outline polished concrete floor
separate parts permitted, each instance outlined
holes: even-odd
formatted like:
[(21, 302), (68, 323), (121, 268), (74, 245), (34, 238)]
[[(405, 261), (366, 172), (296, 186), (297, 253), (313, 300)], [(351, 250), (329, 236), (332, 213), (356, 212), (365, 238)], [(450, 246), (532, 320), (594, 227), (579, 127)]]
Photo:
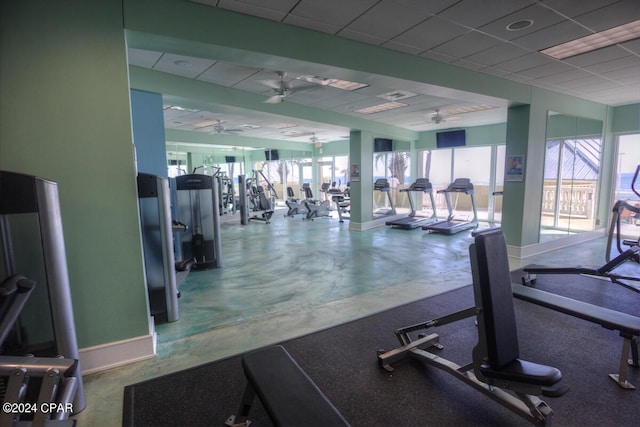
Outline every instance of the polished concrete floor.
[[(467, 250), (472, 238), (469, 231), (450, 236), (428, 233), (419, 229), (410, 231), (380, 227), (362, 232), (348, 231), (348, 223), (327, 218), (305, 221), (299, 216), (290, 218), (278, 213), (270, 224), (252, 222), (244, 227), (236, 222), (222, 224), (223, 269), (191, 272), (181, 287), (180, 321), (157, 326), (159, 354), (153, 359), (85, 376), (86, 409), (75, 417), (81, 426), (121, 426), (123, 389), (127, 385), (223, 358), (372, 314), (393, 307), (460, 287), (472, 283)], [(579, 252), (572, 248), (552, 252), (522, 260), (511, 260), (512, 269), (529, 263), (580, 264), (604, 264), (605, 238), (580, 244)], [(167, 411), (180, 411), (180, 402), (167, 402)], [(389, 333), (401, 325), (389, 325)], [(222, 420), (211, 420), (212, 426)]]

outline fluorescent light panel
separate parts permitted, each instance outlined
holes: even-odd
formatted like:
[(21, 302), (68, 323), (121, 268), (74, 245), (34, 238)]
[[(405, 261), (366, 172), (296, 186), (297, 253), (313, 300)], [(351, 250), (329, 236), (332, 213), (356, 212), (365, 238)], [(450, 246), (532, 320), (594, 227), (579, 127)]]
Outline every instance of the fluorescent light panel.
[(348, 81), (344, 80), (336, 80), (336, 81), (329, 84), (329, 86), (340, 89), (348, 91), (352, 91), (363, 88), (369, 86), (368, 84), (361, 83)]
[(201, 120), (193, 122), (192, 125), (195, 127), (205, 127), (212, 126), (224, 123), (226, 122), (212, 119), (203, 119), (205, 120)]
[(403, 107), (408, 106), (408, 104), (397, 102), (388, 102), (386, 103), (380, 104), (356, 110), (353, 111), (364, 114), (371, 114)]
[(470, 112), (474, 112), (486, 110), (496, 108), (496, 107), (490, 105), (484, 104), (477, 105), (464, 107), (446, 109), (444, 112), (449, 115), (469, 113)]
[(557, 59), (563, 59), (602, 48), (634, 39), (640, 38), (640, 19), (632, 22), (600, 32), (545, 49), (539, 52)]
[(267, 127), (278, 129), (285, 129), (293, 127), (294, 127), (298, 126), (294, 124), (282, 123), (278, 123), (276, 124), (270, 125)]
[(163, 110), (172, 109), (172, 110), (183, 111), (193, 112), (197, 112), (200, 110), (181, 107), (182, 106), (164, 104), (163, 106)]
[(361, 83), (344, 80), (329, 78), (325, 78), (317, 76), (307, 75), (298, 76), (297, 79), (320, 85), (324, 86), (328, 86), (348, 91), (353, 91), (368, 86), (368, 84)]

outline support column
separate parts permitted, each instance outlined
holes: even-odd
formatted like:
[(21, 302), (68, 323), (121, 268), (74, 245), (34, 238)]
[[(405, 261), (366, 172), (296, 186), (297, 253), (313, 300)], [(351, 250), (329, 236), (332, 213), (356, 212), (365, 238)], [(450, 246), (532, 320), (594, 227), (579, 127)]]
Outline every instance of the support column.
[[(362, 131), (351, 131), (350, 136), (350, 169), (351, 175), (350, 180), (351, 208), (350, 217), (351, 215), (349, 230), (362, 230), (362, 224), (373, 220), (373, 136), (370, 132)], [(354, 170), (357, 170), (359, 176), (353, 176)]]
[(523, 181), (505, 181), (503, 207), (502, 228), (505, 234), (508, 245), (512, 246), (521, 247), (537, 244), (539, 239), (541, 208), (541, 202), (543, 187), (547, 111), (543, 108), (534, 108), (529, 104), (509, 108), (507, 115), (506, 144), (506, 156), (525, 155), (524, 176)]

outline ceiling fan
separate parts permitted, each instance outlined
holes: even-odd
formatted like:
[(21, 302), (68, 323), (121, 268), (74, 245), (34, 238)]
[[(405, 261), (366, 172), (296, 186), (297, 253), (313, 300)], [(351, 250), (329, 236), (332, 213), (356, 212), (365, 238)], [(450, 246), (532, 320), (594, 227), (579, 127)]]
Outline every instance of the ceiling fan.
[(314, 144), (316, 148), (320, 148), (322, 146), (322, 142), (323, 142), (320, 138), (316, 137), (315, 132), (313, 132), (311, 138), (310, 136), (310, 141)]
[(445, 119), (445, 116), (441, 114), (440, 109), (435, 109), (433, 114), (431, 115), (430, 120), (432, 123), (437, 124), (444, 123), (450, 121), (455, 121), (461, 119), (458, 117), (451, 117), (447, 116)]
[(286, 73), (282, 71), (278, 71), (275, 73), (279, 76), (279, 80), (262, 80), (260, 83), (272, 89), (269, 92), (270, 96), (263, 102), (275, 104), (283, 102), (285, 98), (292, 95), (293, 93), (304, 90), (321, 87), (321, 85), (313, 84), (296, 84), (295, 87), (293, 83), (299, 81), (296, 79), (285, 81)]
[(223, 121), (217, 119), (217, 123), (213, 126), (214, 133), (213, 131), (212, 134), (231, 134), (231, 135), (235, 134), (239, 132), (243, 132), (243, 129), (238, 128), (236, 129), (229, 129), (222, 125)]

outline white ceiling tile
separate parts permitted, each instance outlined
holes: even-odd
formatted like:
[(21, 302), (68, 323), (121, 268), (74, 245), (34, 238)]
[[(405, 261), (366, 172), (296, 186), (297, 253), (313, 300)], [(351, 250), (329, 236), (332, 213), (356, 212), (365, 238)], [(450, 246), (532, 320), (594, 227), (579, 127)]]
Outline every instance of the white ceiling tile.
[(637, 60), (638, 65), (630, 67), (621, 68), (603, 73), (601, 74), (608, 78), (613, 80), (629, 78), (637, 78), (640, 74), (640, 59)]
[(467, 29), (456, 24), (444, 20), (437, 17), (432, 17), (401, 34), (392, 40), (405, 45), (428, 50), (439, 45), (468, 32)]
[(226, 86), (232, 86), (257, 73), (261, 70), (260, 69), (233, 64), (229, 63), (217, 62), (209, 68), (198, 77), (198, 80), (214, 83)]
[(446, 54), (442, 54), (431, 50), (430, 51), (424, 52), (419, 55), (423, 57), (445, 63), (451, 63), (457, 60), (457, 56), (451, 56)]
[(427, 1), (423, 0), (393, 0), (394, 3), (400, 4), (407, 8), (415, 11), (419, 13), (437, 14), (445, 10), (458, 2), (460, 0), (431, 0)]
[(219, 0), (218, 7), (241, 13), (250, 14), (254, 16), (276, 21), (282, 21), (288, 12), (295, 4), (297, 0), (273, 0), (268, 2), (262, 1), (242, 0), (244, 1), (230, 0)]
[(303, 17), (293, 15), (289, 15), (284, 19), (284, 23), (301, 27), (317, 31), (331, 34), (335, 34), (339, 32), (343, 27), (332, 23), (328, 23), (314, 20)]
[(517, 58), (516, 58), (494, 65), (497, 68), (503, 69), (512, 72), (518, 72), (543, 65), (550, 64), (553, 60), (541, 54), (537, 53), (530, 53)]
[[(482, 31), (505, 40), (512, 40), (530, 33), (536, 32), (565, 20), (565, 18), (555, 12), (537, 4), (527, 7), (516, 12), (502, 17), (490, 23), (479, 28)], [(533, 24), (529, 27), (521, 30), (515, 31), (508, 30), (507, 27), (510, 23), (524, 20), (532, 20)]]
[(636, 0), (622, 0), (588, 13), (579, 16), (574, 19), (581, 24), (596, 32), (605, 30), (620, 25), (640, 19), (640, 1)]
[[(475, 0), (214, 0), (194, 0), (199, 3), (332, 34), (360, 42), (375, 45), (524, 83), (547, 88), (587, 99), (616, 105), (639, 101), (640, 71), (636, 62), (640, 51), (640, 39), (559, 61), (536, 54), (539, 49), (587, 34), (588, 27), (609, 26), (620, 21), (636, 19), (640, 16), (640, 0)], [(436, 107), (464, 103), (464, 100), (445, 98), (451, 91), (447, 88), (337, 68), (328, 65), (299, 63), (289, 59), (287, 81), (296, 77), (296, 72), (369, 83), (367, 87), (351, 93), (328, 87), (293, 93), (286, 102), (401, 126), (420, 121)], [(267, 96), (270, 90), (262, 80), (276, 80), (275, 71), (137, 49), (129, 49), (130, 64), (209, 82)], [(329, 138), (347, 135), (349, 130), (288, 117), (222, 105), (185, 99), (185, 105), (202, 110), (194, 113), (174, 110), (165, 110), (166, 127), (189, 128), (189, 122), (204, 117), (220, 117), (232, 128), (248, 122), (261, 124), (262, 129), (243, 132), (243, 136), (283, 138), (281, 132), (267, 127), (276, 122), (294, 122), (300, 130), (310, 129)], [(353, 113), (354, 109), (384, 102), (378, 95), (393, 90), (408, 90), (419, 95), (405, 100), (410, 106), (372, 115)], [(465, 116), (462, 123), (469, 125), (487, 120), (504, 120), (504, 108)], [(534, 19), (532, 28), (517, 32), (506, 31), (506, 25), (518, 19)], [(181, 60), (190, 61), (186, 67), (175, 63)], [(420, 129), (434, 128), (427, 122)], [(481, 32), (471, 30), (482, 26)]]
[(369, 44), (376, 45), (380, 45), (384, 43), (387, 39), (374, 36), (370, 34), (357, 32), (347, 28), (342, 30), (337, 33), (338, 36), (358, 41)]
[(324, 0), (320, 1), (314, 0), (300, 0), (293, 10), (290, 13), (291, 15), (311, 21), (315, 21), (337, 27), (342, 28), (376, 4), (379, 0), (351, 0), (347, 1), (341, 0)]
[(427, 19), (430, 15), (425, 12), (421, 13), (415, 10), (396, 3), (390, 0), (383, 0), (374, 6), (350, 23), (345, 29), (368, 34), (374, 37), (388, 40), (409, 29), (415, 25)]
[(640, 55), (640, 39), (637, 39), (622, 43), (619, 45), (625, 48)]
[(501, 41), (493, 37), (474, 30), (475, 31), (470, 31), (456, 38), (439, 45), (430, 50), (430, 52), (434, 52), (459, 58), (463, 58), (478, 52), (497, 45), (501, 43)]
[(505, 42), (467, 57), (466, 56), (465, 60), (489, 66), (492, 66), (530, 53), (529, 51), (514, 45), (508, 42)]
[(133, 65), (145, 68), (152, 68), (162, 55), (162, 52), (158, 52), (138, 49), (132, 48), (128, 48), (128, 59), (130, 64)]
[(582, 0), (578, 1), (572, 0), (541, 0), (541, 4), (554, 10), (568, 17), (572, 18), (581, 15), (609, 5), (620, 0)]
[(216, 62), (212, 60), (171, 54), (164, 54), (155, 65), (153, 69), (157, 71), (161, 71), (185, 77), (194, 78), (201, 74)]
[(463, 24), (471, 28), (478, 28), (484, 25), (497, 20), (506, 15), (508, 15), (534, 3), (532, 0), (463, 0), (449, 8), (438, 14), (438, 16)]
[[(579, 69), (566, 72), (563, 72), (539, 78), (538, 80), (555, 84), (560, 85), (564, 85), (565, 82), (569, 82), (574, 80), (578, 80), (588, 78), (593, 78), (594, 75), (585, 71)], [(600, 81), (603, 79), (599, 79)]]
[(583, 67), (585, 70), (590, 71), (596, 73), (607, 73), (618, 70), (622, 69), (626, 69), (630, 67), (636, 67), (640, 66), (640, 57), (633, 55), (628, 56), (624, 57), (613, 60), (607, 61), (592, 65)]
[(573, 71), (576, 68), (559, 61), (550, 61), (550, 62), (540, 66), (534, 67), (524, 70), (518, 72), (518, 74), (534, 79), (535, 79), (560, 73), (564, 73)]
[(531, 50), (536, 51), (569, 41), (591, 34), (588, 30), (572, 21), (566, 20), (559, 23), (511, 40), (514, 43)]
[(629, 52), (618, 46), (610, 46), (582, 54), (565, 59), (565, 62), (581, 67), (588, 67), (588, 66), (621, 58), (629, 55)]
[(414, 46), (399, 42), (395, 40), (391, 40), (383, 44), (383, 47), (410, 54), (419, 54), (426, 49), (420, 47)]

